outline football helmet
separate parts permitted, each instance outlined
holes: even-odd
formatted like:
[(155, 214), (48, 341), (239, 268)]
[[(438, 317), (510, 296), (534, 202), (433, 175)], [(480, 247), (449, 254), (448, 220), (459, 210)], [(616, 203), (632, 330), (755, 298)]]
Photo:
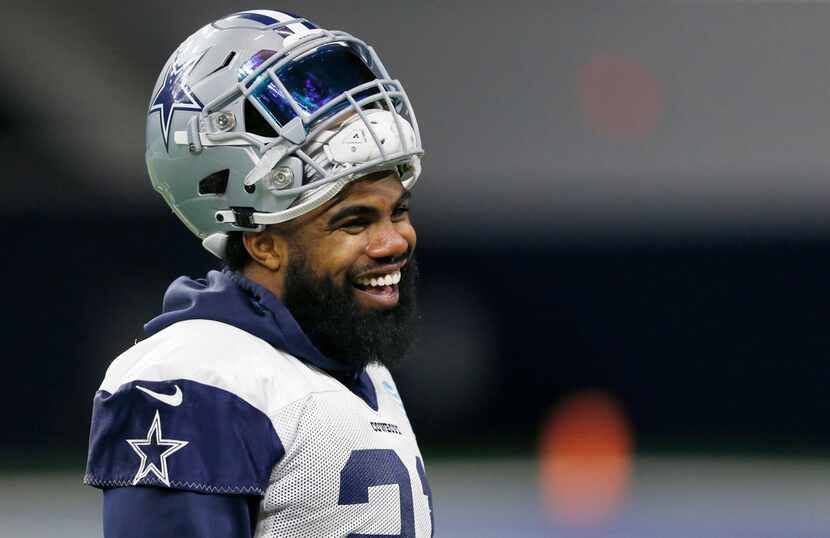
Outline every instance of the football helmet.
[(353, 180), (380, 170), (396, 170), (405, 188), (410, 190), (420, 175), (423, 151), (417, 121), (403, 86), (391, 77), (373, 48), (345, 32), (322, 29), (303, 18), (279, 11), (259, 10), (236, 13), (206, 25), (188, 38), (171, 55), (158, 78), (150, 101), (146, 129), (146, 164), (153, 185), (175, 213), (211, 253), (223, 259), (229, 231), (260, 231), (267, 225), (288, 221), (326, 203)]

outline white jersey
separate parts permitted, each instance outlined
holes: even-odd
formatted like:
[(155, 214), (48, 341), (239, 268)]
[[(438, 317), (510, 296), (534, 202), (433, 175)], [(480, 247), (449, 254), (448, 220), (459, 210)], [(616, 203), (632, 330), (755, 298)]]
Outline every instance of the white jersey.
[(432, 536), (431, 496), (419, 448), (394, 381), (386, 368), (374, 364), (365, 369), (361, 391), (352, 390), (325, 371), (276, 349), (256, 336), (225, 323), (198, 319), (177, 322), (127, 350), (112, 363), (96, 396), (86, 483), (101, 487), (126, 487), (148, 485), (206, 493), (261, 495), (255, 535), (259, 538), (335, 537), (377, 535), (425, 538)]

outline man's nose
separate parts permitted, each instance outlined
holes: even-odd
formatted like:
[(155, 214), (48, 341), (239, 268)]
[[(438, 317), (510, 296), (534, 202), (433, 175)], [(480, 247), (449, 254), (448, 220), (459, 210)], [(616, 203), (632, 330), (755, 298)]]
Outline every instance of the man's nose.
[(374, 236), (367, 247), (367, 254), (373, 258), (377, 258), (398, 257), (403, 255), (409, 250), (410, 246), (408, 241), (395, 224), (390, 222), (381, 227)]

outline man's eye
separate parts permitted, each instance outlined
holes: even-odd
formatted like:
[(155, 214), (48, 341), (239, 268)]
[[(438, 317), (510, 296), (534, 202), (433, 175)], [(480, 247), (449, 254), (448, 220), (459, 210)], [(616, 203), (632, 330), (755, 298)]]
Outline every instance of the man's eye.
[(409, 206), (399, 206), (393, 211), (393, 215), (398, 217), (407, 214), (410, 210)]
[(354, 221), (350, 221), (342, 224), (338, 228), (349, 233), (358, 233), (362, 231), (366, 228), (367, 224), (366, 222), (358, 220)]

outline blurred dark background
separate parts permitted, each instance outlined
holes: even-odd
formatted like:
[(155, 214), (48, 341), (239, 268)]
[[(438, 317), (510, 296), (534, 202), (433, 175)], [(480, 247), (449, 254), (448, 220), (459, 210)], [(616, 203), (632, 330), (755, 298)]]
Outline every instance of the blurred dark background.
[[(419, 237), (424, 319), (420, 345), (397, 374), (413, 420), (425, 449), (528, 453), (535, 447), (540, 425), (558, 399), (580, 388), (600, 388), (613, 394), (625, 405), (641, 449), (732, 450), (795, 453), (822, 451), (830, 440), (825, 418), (830, 411), (826, 388), (829, 380), (825, 310), (830, 258), (827, 241), (816, 237), (797, 238), (712, 240), (686, 237), (673, 242), (609, 241), (573, 244), (531, 241), (463, 239), (455, 245), (431, 246), (432, 231)], [(29, 457), (84, 459), (91, 399), (110, 360), (142, 336), (141, 325), (159, 310), (162, 291), (179, 274), (198, 274), (218, 264), (171, 215), (163, 215), (103, 215), (6, 221), (16, 264), (7, 263), (6, 339), (13, 380), (2, 393), (5, 421), (3, 451), (17, 464)], [(432, 188), (429, 174), (418, 190)]]
[[(394, 75), (402, 79), (415, 103), (428, 153), (414, 204), (422, 272), (423, 342), (397, 376), (425, 450), (532, 452), (541, 424), (559, 398), (582, 388), (598, 388), (617, 397), (632, 425), (638, 449), (820, 452), (830, 446), (826, 298), (830, 288), (830, 151), (830, 79), (826, 56), (830, 6), (779, 4), (550, 3), (338, 3), (312, 1), (276, 7), (297, 11), (323, 26), (347, 29), (374, 44)], [(180, 274), (199, 275), (217, 265), (153, 192), (143, 167), (143, 127), (150, 90), (166, 58), (184, 37), (212, 19), (250, 6), (234, 2), (142, 2), (125, 9), (107, 2), (5, 6), (0, 41), (0, 158), (4, 164), (2, 222), (10, 257), (3, 266), (6, 299), (2, 314), (11, 378), (2, 392), (4, 463), (48, 459), (83, 462), (92, 397), (110, 361), (141, 336), (141, 325), (158, 312), (165, 285)]]

